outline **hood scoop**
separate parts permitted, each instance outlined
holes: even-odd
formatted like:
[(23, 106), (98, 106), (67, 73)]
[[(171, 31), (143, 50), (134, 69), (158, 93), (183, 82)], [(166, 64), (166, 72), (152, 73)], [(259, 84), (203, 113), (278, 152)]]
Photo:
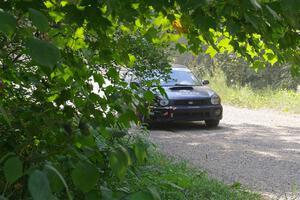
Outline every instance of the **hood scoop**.
[(175, 87), (171, 87), (168, 89), (173, 90), (191, 90), (195, 89), (191, 86), (173, 86)]

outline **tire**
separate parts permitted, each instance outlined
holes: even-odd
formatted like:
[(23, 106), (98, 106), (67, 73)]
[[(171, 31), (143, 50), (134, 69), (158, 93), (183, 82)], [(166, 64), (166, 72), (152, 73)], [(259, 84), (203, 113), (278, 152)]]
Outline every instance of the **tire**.
[(205, 120), (205, 123), (207, 127), (213, 128), (218, 126), (219, 125), (219, 121), (221, 120)]

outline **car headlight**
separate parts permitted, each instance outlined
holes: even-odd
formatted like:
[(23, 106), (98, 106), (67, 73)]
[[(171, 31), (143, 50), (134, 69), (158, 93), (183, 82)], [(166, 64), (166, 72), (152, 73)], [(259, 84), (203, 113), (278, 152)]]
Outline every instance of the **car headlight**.
[(167, 106), (169, 104), (169, 100), (165, 98), (160, 100), (159, 101), (160, 106)]
[(214, 105), (222, 103), (221, 102), (221, 100), (219, 96), (218, 95), (214, 95), (212, 96), (211, 97), (211, 103)]

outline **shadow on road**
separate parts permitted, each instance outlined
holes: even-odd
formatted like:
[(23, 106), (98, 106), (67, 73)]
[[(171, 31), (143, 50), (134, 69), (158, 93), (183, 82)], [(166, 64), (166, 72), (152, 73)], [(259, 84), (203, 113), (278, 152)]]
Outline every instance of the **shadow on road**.
[(179, 122), (177, 123), (167, 123), (155, 124), (152, 128), (150, 133), (153, 141), (159, 144), (163, 151), (169, 155), (191, 161), (194, 165), (199, 166), (208, 171), (210, 175), (229, 183), (239, 182), (257, 191), (266, 192), (280, 196), (291, 191), (294, 186), (300, 191), (300, 128), (281, 125), (273, 126), (269, 126), (247, 123), (220, 123), (220, 127), (213, 129), (207, 128), (204, 123), (198, 122)]
[(165, 123), (157, 123), (151, 124), (150, 129), (151, 130), (162, 130), (175, 132), (179, 131), (190, 130), (216, 130), (227, 129), (227, 127), (219, 126), (214, 128), (210, 128), (206, 126), (205, 126), (204, 122), (171, 122)]

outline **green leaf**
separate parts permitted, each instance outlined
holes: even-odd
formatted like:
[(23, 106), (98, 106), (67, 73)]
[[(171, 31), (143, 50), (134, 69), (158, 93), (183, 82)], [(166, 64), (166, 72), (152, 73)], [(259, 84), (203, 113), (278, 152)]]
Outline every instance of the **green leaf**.
[(140, 191), (130, 195), (127, 199), (132, 200), (161, 200), (160, 196), (156, 189), (151, 187), (148, 187), (150, 188), (146, 188), (148, 189), (144, 191)]
[(55, 22), (57, 23), (63, 20), (65, 16), (65, 14), (61, 12), (51, 11), (50, 10), (49, 14), (53, 19), (54, 17)]
[(102, 199), (99, 191), (95, 190), (93, 191), (92, 191), (86, 194), (85, 196), (85, 200), (97, 200)]
[(39, 170), (35, 170), (30, 176), (28, 181), (28, 185), (30, 193), (33, 199), (34, 200), (39, 200), (43, 199), (44, 200), (48, 200), (53, 199), (53, 196), (50, 187), (48, 179), (46, 174)]
[(155, 96), (152, 92), (148, 90), (148, 92), (147, 90), (144, 94), (144, 98), (148, 101), (150, 102), (153, 101), (154, 97), (155, 99)]
[(78, 135), (80, 136), (76, 137), (76, 142), (81, 146), (91, 147), (95, 147), (96, 145), (94, 137), (91, 135)]
[(138, 141), (138, 142), (134, 144), (133, 149), (134, 147), (135, 156), (136, 156), (139, 163), (143, 163), (147, 157), (147, 148), (146, 144), (141, 141)]
[(4, 12), (0, 10), (0, 32), (4, 33), (7, 37), (10, 37), (15, 31), (17, 23), (15, 17), (12, 15), (6, 12)]
[[(52, 184), (50, 179), (50, 184), (51, 188), (52, 186), (59, 190), (60, 190), (60, 183), (58, 183), (58, 179), (57, 179), (53, 177), (54, 175), (58, 178), (59, 178), (61, 183), (65, 186), (68, 197), (69, 200), (72, 200), (72, 197), (68, 186), (65, 180), (59, 171), (51, 165), (46, 163), (45, 168), (48, 172), (52, 172), (51, 176), (55, 179), (53, 183)], [(48, 173), (48, 177), (49, 179), (49, 175)], [(55, 185), (56, 184), (58, 185)]]
[(281, 20), (281, 17), (276, 13), (277, 12), (273, 10), (270, 6), (266, 5), (267, 10), (272, 14), (275, 19), (280, 20)]
[(130, 122), (137, 122), (138, 120), (137, 116), (135, 112), (131, 110), (127, 110), (126, 112), (122, 113), (119, 117), (119, 123), (125, 126), (125, 127), (129, 127), (130, 126)]
[(71, 176), (74, 184), (77, 188), (86, 193), (92, 190), (98, 181), (99, 177), (99, 173), (96, 167), (89, 163), (85, 162), (78, 162), (74, 170), (72, 171)]
[(300, 77), (300, 69), (299, 65), (292, 65), (290, 69), (291, 69), (291, 71), (292, 75), (296, 77)]
[(264, 62), (263, 62), (259, 60), (255, 60), (252, 65), (252, 66), (256, 72), (260, 69), (263, 69), (265, 67)]
[(129, 133), (125, 130), (113, 129), (110, 129), (110, 131), (113, 137), (117, 138), (121, 138), (127, 135)]
[(111, 190), (108, 188), (101, 186), (100, 190), (101, 192), (101, 196), (102, 198), (100, 199), (107, 200), (117, 200), (113, 197), (113, 193), (112, 190)]
[(0, 195), (0, 200), (7, 200), (7, 198), (3, 197), (5, 196)]
[(23, 168), (21, 160), (17, 157), (11, 157), (13, 158), (9, 158), (4, 164), (4, 174), (7, 181), (8, 182), (11, 184), (13, 183), (23, 175)]
[(7, 159), (7, 158), (11, 156), (15, 156), (15, 153), (11, 152), (6, 153), (4, 156), (3, 155), (0, 159), (0, 164), (3, 164), (1, 163)]
[(55, 94), (51, 95), (51, 96), (47, 98), (48, 102), (52, 102), (56, 100), (59, 96), (58, 94)]
[(50, 188), (51, 188), (53, 192), (59, 192), (64, 188), (64, 184), (63, 183), (54, 171), (49, 169), (46, 169), (44, 170), (47, 175), (48, 180), (49, 182)]
[(132, 66), (133, 66), (136, 60), (136, 57), (132, 54), (128, 54), (129, 60), (129, 65)]
[(154, 200), (161, 200), (161, 198), (157, 190), (155, 190), (157, 189), (153, 187), (149, 187), (147, 188), (151, 195), (152, 195), (153, 199)]
[(120, 147), (112, 151), (109, 158), (110, 165), (112, 169), (112, 171), (117, 177), (121, 179), (126, 175), (128, 167), (131, 163), (131, 162), (128, 151), (123, 147), (120, 146)]
[(135, 193), (131, 195), (130, 195), (128, 199), (131, 200), (153, 200), (153, 198), (151, 194), (147, 191), (140, 191)]
[(94, 80), (98, 83), (100, 87), (105, 83), (105, 81), (102, 75), (100, 74), (94, 74), (93, 77), (94, 75)]
[(217, 51), (211, 46), (209, 46), (206, 51), (205, 53), (210, 55), (211, 58), (215, 58), (214, 57), (217, 53)]
[(83, 27), (78, 27), (80, 28), (77, 28), (72, 38), (71, 37), (67, 44), (69, 47), (75, 50), (81, 49), (83, 48), (87, 48), (88, 46), (85, 42), (85, 31)]
[(34, 25), (42, 32), (47, 32), (47, 31), (49, 28), (49, 24), (48, 19), (44, 14), (39, 11), (30, 8), (29, 10), (30, 18)]
[(7, 113), (1, 104), (0, 105), (0, 113), (3, 117), (4, 119), (11, 128), (11, 122)]
[(60, 57), (60, 53), (57, 47), (49, 43), (38, 39), (32, 38), (27, 41), (26, 46), (29, 54), (34, 61), (43, 66), (47, 66), (48, 67), (53, 68), (55, 64), (59, 61)]
[(261, 5), (256, 1), (258, 0), (250, 0), (250, 1), (255, 8), (257, 9), (261, 9)]
[(108, 73), (107, 71), (107, 75), (112, 79), (115, 80), (119, 80), (119, 74), (115, 68), (109, 68)]
[(182, 53), (186, 52), (187, 48), (185, 44), (183, 44), (177, 43), (176, 45), (176, 49), (181, 53)]

